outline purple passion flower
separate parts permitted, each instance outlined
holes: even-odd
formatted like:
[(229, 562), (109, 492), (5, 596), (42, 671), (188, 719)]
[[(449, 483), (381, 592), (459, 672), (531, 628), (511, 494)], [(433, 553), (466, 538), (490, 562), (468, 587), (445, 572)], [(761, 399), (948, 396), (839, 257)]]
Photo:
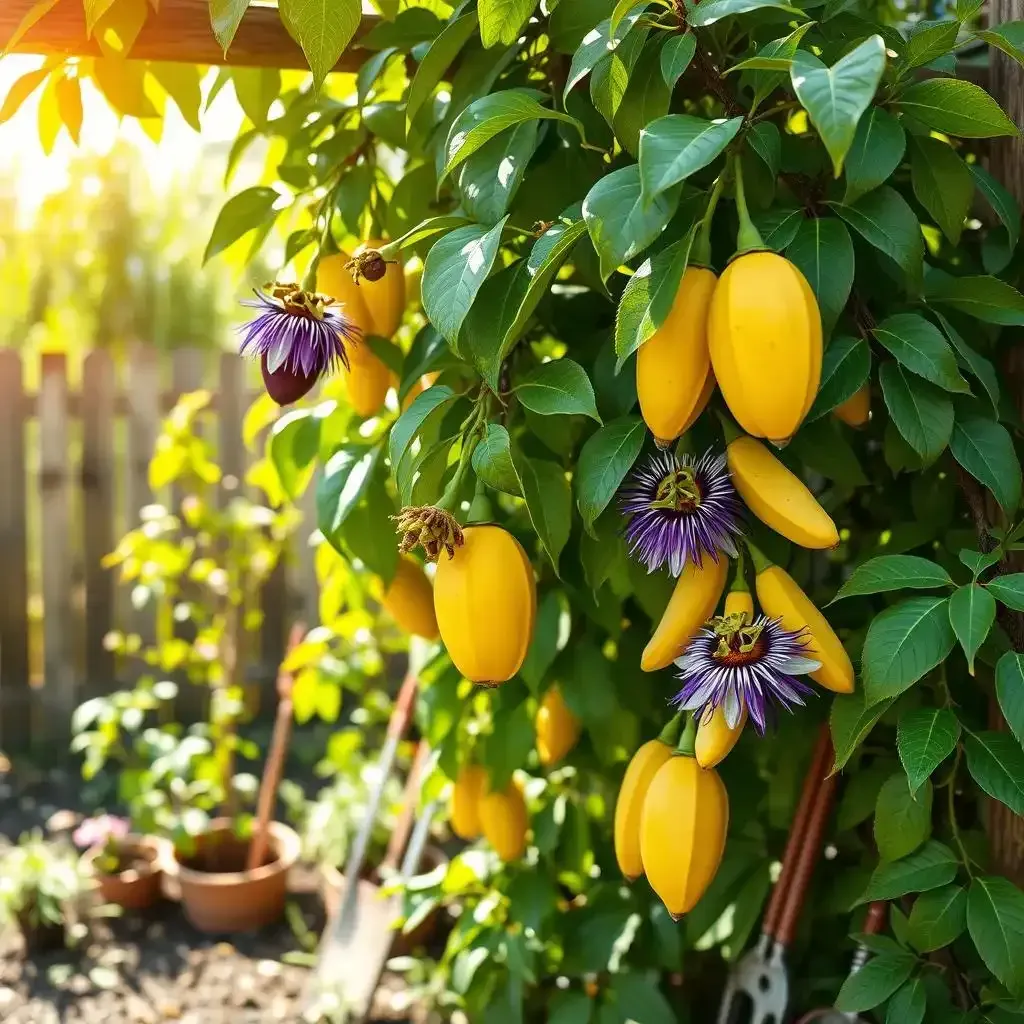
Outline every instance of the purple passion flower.
[(790, 712), (813, 691), (796, 677), (820, 669), (820, 663), (807, 656), (806, 648), (810, 638), (806, 631), (795, 633), (784, 630), (778, 621), (762, 616), (748, 624), (744, 615), (713, 618), (690, 643), (676, 663), (683, 685), (673, 702), (680, 708), (697, 712), (699, 722), (704, 715), (722, 705), (727, 723), (731, 729), (738, 725), (745, 705), (759, 733), (763, 735), (776, 703)]
[(362, 331), (345, 316), (341, 306), (325, 295), (304, 291), (296, 285), (275, 283), (255, 292), (256, 299), (243, 300), (243, 305), (260, 311), (254, 318), (239, 328), (242, 338), (240, 348), (241, 354), (259, 358), (265, 387), (273, 400), (282, 406), (290, 404), (307, 394), (321, 377), (337, 370), (339, 364), (348, 369), (349, 359), (345, 344), (360, 342)]
[(700, 458), (664, 452), (655, 454), (629, 477), (622, 491), (620, 509), (629, 519), (624, 533), (631, 554), (652, 572), (667, 563), (672, 577), (678, 577), (689, 560), (700, 568), (705, 554), (717, 562), (721, 551), (736, 558), (737, 551), (733, 538), (740, 534), (741, 505), (727, 470), (726, 457), (709, 451)]

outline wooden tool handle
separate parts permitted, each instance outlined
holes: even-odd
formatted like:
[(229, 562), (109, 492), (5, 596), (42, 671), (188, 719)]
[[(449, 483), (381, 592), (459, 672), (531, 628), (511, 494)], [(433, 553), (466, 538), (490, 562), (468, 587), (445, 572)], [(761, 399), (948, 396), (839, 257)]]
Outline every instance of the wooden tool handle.
[(379, 871), (380, 876), (384, 877), (396, 870), (410, 835), (415, 817), (423, 772), (429, 755), (429, 747), (426, 741), (421, 739), (408, 775), (403, 797), (402, 810), (389, 840), (385, 857), (380, 866)]
[[(821, 781), (816, 793), (802, 843), (799, 850), (790, 886), (785, 894), (775, 937), (780, 944), (788, 946), (793, 939), (816, 862), (819, 858), (826, 825), (831, 810), (838, 777), (831, 775)], [(832, 756), (832, 747), (827, 731), (825, 735), (827, 748), (824, 763)]]
[(869, 906), (862, 932), (868, 935), (875, 935), (882, 932), (886, 926), (887, 918), (888, 905), (886, 901), (874, 901)]
[(415, 674), (409, 673), (405, 678), (399, 691), (388, 725), (386, 740), (398, 739), (405, 733), (412, 715), (418, 686), (418, 680)]
[(830, 734), (827, 725), (823, 725), (808, 767), (801, 794), (790, 830), (783, 857), (781, 871), (773, 890), (764, 918), (762, 930), (767, 935), (775, 936), (787, 892), (791, 886), (798, 855), (821, 781), (828, 768), (827, 761), (831, 748)]

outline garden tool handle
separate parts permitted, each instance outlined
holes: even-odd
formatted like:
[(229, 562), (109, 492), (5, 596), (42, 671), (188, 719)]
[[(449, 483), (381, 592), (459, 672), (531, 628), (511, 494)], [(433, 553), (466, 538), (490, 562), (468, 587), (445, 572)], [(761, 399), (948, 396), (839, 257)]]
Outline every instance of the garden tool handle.
[(823, 725), (806, 773), (801, 794), (791, 826), (782, 861), (781, 871), (772, 892), (762, 925), (762, 933), (775, 937), (788, 891), (792, 884), (793, 874), (818, 789), (827, 770), (827, 760), (831, 747), (828, 726)]
[(385, 857), (380, 866), (379, 873), (382, 878), (392, 873), (397, 869), (414, 823), (423, 773), (429, 754), (429, 747), (426, 740), (420, 739), (407, 779), (403, 797), (402, 809), (389, 841)]
[(888, 903), (884, 900), (872, 901), (869, 906), (862, 932), (868, 935), (875, 935), (880, 933), (884, 930), (887, 920)]
[[(822, 780), (816, 792), (803, 841), (798, 854), (790, 886), (785, 895), (778, 925), (775, 932), (775, 938), (782, 946), (789, 946), (794, 937), (815, 865), (820, 855), (826, 825), (831, 811), (838, 778), (833, 774)], [(827, 730), (825, 736), (826, 753), (823, 763), (827, 764), (833, 750)]]
[(407, 729), (412, 713), (418, 686), (418, 678), (410, 672), (404, 679), (396, 700), (388, 726), (386, 742), (400, 739)]

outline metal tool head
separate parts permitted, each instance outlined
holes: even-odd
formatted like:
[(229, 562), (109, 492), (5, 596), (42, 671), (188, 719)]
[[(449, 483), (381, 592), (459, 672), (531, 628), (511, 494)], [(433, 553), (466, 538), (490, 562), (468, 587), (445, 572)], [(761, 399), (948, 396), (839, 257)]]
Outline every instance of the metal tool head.
[(763, 934), (756, 947), (741, 958), (731, 973), (721, 1005), (717, 1024), (782, 1024), (789, 1002), (789, 983), (784, 961), (784, 948)]

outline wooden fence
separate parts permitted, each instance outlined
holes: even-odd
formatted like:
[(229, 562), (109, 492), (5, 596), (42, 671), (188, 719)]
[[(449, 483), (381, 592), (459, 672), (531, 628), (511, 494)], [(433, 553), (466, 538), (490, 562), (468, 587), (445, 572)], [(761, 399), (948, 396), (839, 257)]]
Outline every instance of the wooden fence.
[[(242, 480), (252, 456), (241, 439), (244, 413), (256, 392), (248, 384), (252, 368), (235, 354), (182, 348), (165, 354), (139, 344), (121, 366), (106, 350), (89, 351), (73, 386), (64, 354), (42, 354), (36, 390), (26, 389), (25, 378), (38, 376), (17, 350), (0, 350), (0, 749), (10, 751), (46, 743), (66, 749), (70, 713), (85, 698), (113, 690), (119, 683), (114, 657), (104, 646), (104, 636), (114, 628), (152, 635), (151, 613), (132, 608), (126, 589), (117, 585), (117, 573), (100, 566), (123, 532), (137, 523), (141, 506), (171, 497), (150, 492), (147, 467), (162, 419), (182, 393), (205, 387), (215, 396), (204, 425), (224, 474)], [(315, 519), (311, 490), (303, 500), (304, 521), (286, 558), (264, 589), (265, 622), (255, 664), (247, 667), (248, 677), (273, 683), (274, 670), (282, 654), (289, 622), (300, 616), (316, 621), (317, 587), (309, 538)], [(180, 714), (197, 713), (197, 703), (184, 688)]]

